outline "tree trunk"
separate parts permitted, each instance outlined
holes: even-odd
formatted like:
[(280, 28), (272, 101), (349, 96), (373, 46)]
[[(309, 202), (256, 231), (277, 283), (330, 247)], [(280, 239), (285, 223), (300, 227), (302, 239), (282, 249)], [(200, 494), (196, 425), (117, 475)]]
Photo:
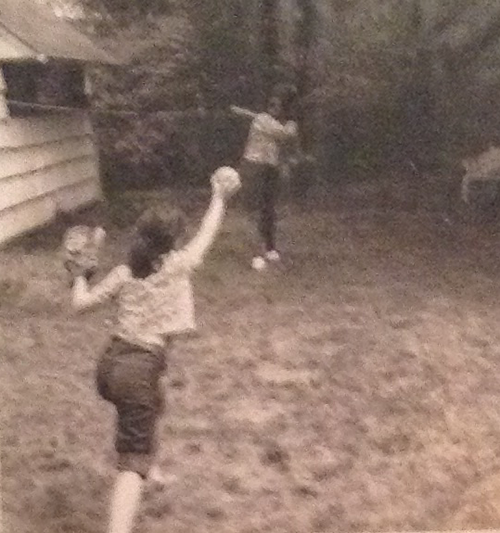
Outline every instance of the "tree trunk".
[(261, 27), (262, 45), (261, 52), (263, 72), (262, 83), (262, 91), (264, 99), (268, 99), (272, 90), (273, 86), (276, 82), (275, 77), (275, 72), (279, 62), (279, 0), (263, 0), (261, 4)]
[[(307, 102), (307, 98), (313, 86), (312, 81), (314, 62), (314, 50), (316, 30), (316, 12), (313, 0), (296, 0), (300, 11), (300, 17), (296, 37), (296, 52), (297, 56), (296, 67), (298, 114), (298, 121), (300, 133), (300, 142), (302, 150), (308, 157), (315, 153), (315, 133), (318, 129), (315, 112)], [(296, 197), (304, 198), (318, 175), (318, 168), (310, 159), (302, 161), (295, 175), (293, 190)]]
[(299, 113), (298, 120), (301, 127), (301, 138), (303, 149), (309, 154), (313, 144), (312, 126), (307, 119), (309, 115), (306, 104), (306, 98), (311, 88), (311, 65), (313, 58), (313, 50), (316, 18), (313, 0), (298, 0), (298, 4), (301, 14), (297, 31), (297, 95), (299, 104)]

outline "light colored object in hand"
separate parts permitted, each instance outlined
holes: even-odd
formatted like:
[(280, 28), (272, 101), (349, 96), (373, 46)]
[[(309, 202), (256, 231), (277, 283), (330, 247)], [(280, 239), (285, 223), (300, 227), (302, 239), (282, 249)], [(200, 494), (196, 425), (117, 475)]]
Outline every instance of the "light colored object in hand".
[(241, 182), (240, 177), (237, 171), (230, 167), (222, 167), (215, 171), (211, 178), (211, 182), (213, 187), (217, 187), (221, 190), (225, 197), (229, 197), (239, 190), (241, 186)]
[(467, 205), (470, 201), (470, 189), (472, 184), (476, 182), (489, 182), (500, 181), (500, 147), (491, 146), (488, 150), (482, 153), (479, 157), (475, 158), (466, 159), (462, 161), (462, 165), (465, 169), (466, 173), (462, 180), (462, 199)]
[(105, 240), (106, 232), (102, 227), (92, 228), (82, 225), (70, 227), (66, 232), (63, 238), (62, 254), (64, 262), (68, 261), (78, 266), (84, 270), (88, 270), (97, 269), (99, 262), (99, 255)]

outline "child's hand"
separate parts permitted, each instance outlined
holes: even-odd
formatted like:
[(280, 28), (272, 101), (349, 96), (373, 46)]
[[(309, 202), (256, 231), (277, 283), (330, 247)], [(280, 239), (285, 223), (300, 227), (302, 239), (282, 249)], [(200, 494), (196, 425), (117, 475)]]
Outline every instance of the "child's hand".
[(214, 194), (220, 195), (223, 199), (227, 199), (239, 190), (241, 186), (241, 181), (237, 171), (230, 167), (222, 167), (215, 171), (211, 178), (212, 189)]
[(284, 129), (287, 135), (291, 137), (296, 137), (298, 134), (298, 127), (296, 122), (292, 121), (289, 121), (285, 124)]
[(101, 227), (93, 228), (85, 226), (75, 226), (68, 229), (64, 236), (62, 249), (63, 263), (65, 268), (73, 279), (80, 276), (84, 276), (88, 281), (96, 271), (99, 263), (99, 257), (100, 249), (102, 248), (106, 233)]

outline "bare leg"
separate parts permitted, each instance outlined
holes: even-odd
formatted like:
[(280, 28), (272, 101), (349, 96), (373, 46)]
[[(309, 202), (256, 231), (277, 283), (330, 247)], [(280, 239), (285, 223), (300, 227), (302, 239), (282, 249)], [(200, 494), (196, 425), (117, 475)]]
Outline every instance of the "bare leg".
[(108, 529), (109, 533), (131, 533), (133, 529), (141, 498), (143, 484), (143, 480), (140, 475), (134, 472), (126, 471), (120, 473), (115, 483), (114, 492), (112, 497), (109, 528)]

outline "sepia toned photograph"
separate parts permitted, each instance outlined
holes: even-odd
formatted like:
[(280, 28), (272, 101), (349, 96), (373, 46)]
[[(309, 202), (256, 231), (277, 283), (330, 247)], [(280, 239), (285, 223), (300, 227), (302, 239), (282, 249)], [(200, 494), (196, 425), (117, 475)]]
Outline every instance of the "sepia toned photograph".
[(500, 0), (0, 0), (0, 533), (313, 533), (476, 532), (500, 528), (500, 55)]

